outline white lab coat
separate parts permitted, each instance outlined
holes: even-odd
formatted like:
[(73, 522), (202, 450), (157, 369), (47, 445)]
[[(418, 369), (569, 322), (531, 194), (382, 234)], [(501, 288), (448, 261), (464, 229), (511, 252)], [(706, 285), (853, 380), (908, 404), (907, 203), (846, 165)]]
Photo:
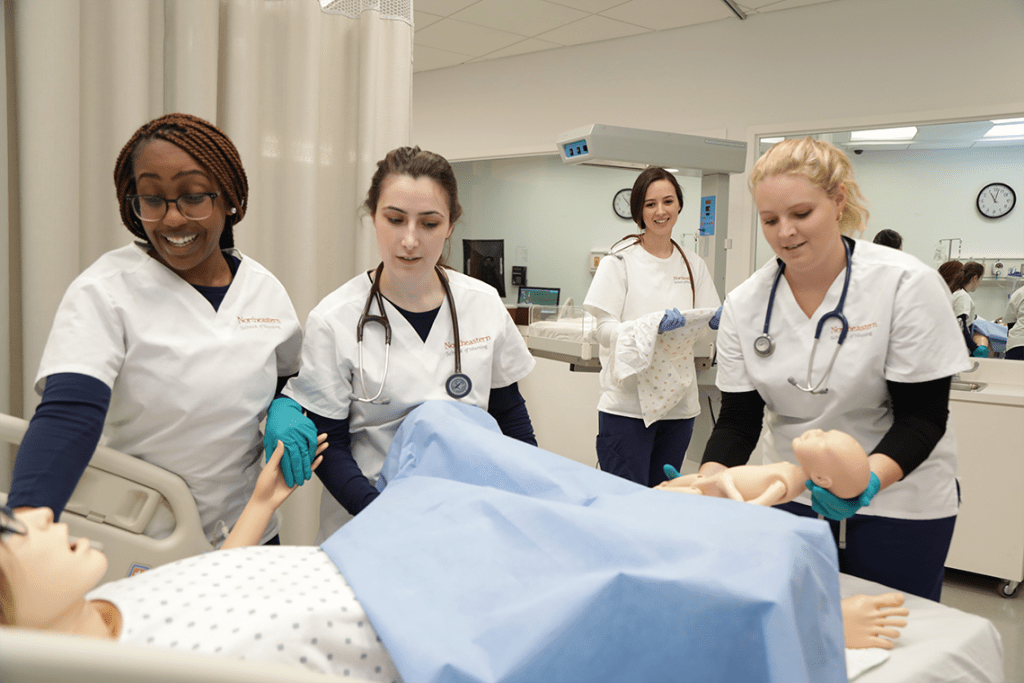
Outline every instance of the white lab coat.
[[(698, 308), (718, 308), (720, 300), (706, 264), (695, 252), (683, 249), (693, 273), (695, 297), (691, 288), (689, 272), (677, 249), (668, 258), (662, 259), (649, 254), (639, 243), (616, 250), (602, 259), (584, 301), (584, 308), (598, 319), (599, 331), (602, 393), (598, 406), (598, 411), (643, 420), (636, 375), (619, 382), (611, 373), (611, 355), (621, 332), (630, 333), (641, 328), (623, 328), (617, 324), (636, 320), (647, 314), (677, 308), (681, 311)], [(660, 419), (689, 419), (701, 414), (696, 382), (688, 385), (675, 405), (661, 414)], [(608, 321), (616, 328), (615, 332), (606, 332)]]
[[(766, 403), (766, 432), (763, 441), (763, 463), (795, 461), (791, 440), (811, 428), (846, 431), (870, 454), (894, 421), (886, 381), (917, 383), (945, 377), (970, 368), (960, 331), (951, 313), (951, 294), (938, 273), (904, 252), (858, 240), (853, 254), (852, 275), (844, 310), (850, 329), (826, 384), (829, 393), (815, 396), (798, 390), (787, 381), (791, 377), (806, 387), (808, 364), (818, 319), (838, 306), (846, 270), (838, 275), (820, 306), (809, 319), (799, 307), (784, 277), (780, 279), (768, 331), (776, 341), (775, 353), (765, 358), (755, 354), (753, 341), (762, 334), (770, 290), (778, 268), (774, 259), (727, 295), (718, 336), (717, 387), (726, 392), (758, 391)], [(950, 424), (947, 431), (925, 462), (903, 479), (879, 493), (861, 514), (914, 519), (935, 519), (957, 514), (955, 438)], [(833, 318), (826, 323), (814, 360), (812, 385), (820, 380), (833, 354), (840, 324)], [(796, 500), (810, 505), (810, 494), (806, 492)]]
[[(102, 443), (183, 477), (195, 499), (207, 538), (213, 543), (218, 520), (232, 527), (253, 490), (261, 468), (263, 445), (259, 426), (273, 397), (278, 377), (297, 372), (302, 329), (283, 285), (260, 264), (233, 251), (242, 261), (218, 311), (191, 285), (146, 252), (145, 247), (134, 243), (103, 255), (72, 282), (63, 297), (44, 351), (34, 387), (41, 394), (47, 377), (57, 373), (78, 373), (95, 377), (112, 388)], [(277, 533), (276, 518), (267, 529), (264, 540)]]
[[(357, 326), (372, 284), (367, 274), (360, 274), (322, 300), (307, 319), (299, 376), (290, 380), (283, 392), (305, 408), (326, 418), (349, 419), (352, 453), (363, 474), (374, 483), (399, 425), (412, 409), (427, 400), (454, 400), (446, 393), (445, 382), (454, 371), (454, 348), (451, 315), (447, 300), (442, 303), (425, 343), (404, 316), (386, 298), (384, 305), (393, 332), (388, 371), (382, 398), (391, 399), (387, 406), (355, 401), (353, 396), (372, 397), (384, 381), (384, 329), (376, 322), (365, 325), (363, 341), (365, 391), (359, 380)], [(486, 410), (491, 389), (506, 387), (524, 378), (536, 364), (523, 339), (493, 287), (459, 272), (447, 271), (458, 317), (462, 371), (472, 379), (472, 392), (461, 400)], [(334, 497), (326, 494), (321, 499), (319, 542), (330, 536), (348, 516)], [(376, 303), (372, 303), (369, 314), (378, 314)]]

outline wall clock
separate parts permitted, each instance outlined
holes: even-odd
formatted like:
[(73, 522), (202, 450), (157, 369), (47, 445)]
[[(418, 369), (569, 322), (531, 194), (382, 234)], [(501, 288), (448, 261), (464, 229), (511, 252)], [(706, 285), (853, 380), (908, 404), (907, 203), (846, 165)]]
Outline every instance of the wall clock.
[(631, 210), (630, 205), (631, 189), (627, 188), (618, 191), (614, 196), (613, 201), (613, 209), (620, 218), (627, 219), (631, 219)]
[(999, 182), (987, 184), (978, 194), (976, 204), (979, 211), (985, 218), (999, 218), (1008, 214), (1014, 207), (1016, 200), (1015, 192), (1009, 185)]

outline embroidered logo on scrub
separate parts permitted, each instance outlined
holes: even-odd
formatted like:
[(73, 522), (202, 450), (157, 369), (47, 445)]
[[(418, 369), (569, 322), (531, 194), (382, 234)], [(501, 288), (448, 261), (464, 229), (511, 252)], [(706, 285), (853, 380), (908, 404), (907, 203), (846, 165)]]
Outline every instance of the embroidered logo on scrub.
[[(461, 353), (473, 352), (476, 351), (490, 349), (491, 336), (490, 335), (479, 337), (472, 339), (460, 341)], [(454, 355), (454, 342), (445, 342), (446, 356), (450, 356)]]
[(280, 329), (281, 325), (281, 320), (277, 318), (272, 317), (250, 316), (252, 317), (241, 316), (237, 316), (237, 321), (240, 329)]
[[(847, 339), (855, 337), (870, 337), (874, 335), (874, 331), (879, 325), (875, 322), (859, 325), (851, 325), (847, 334)], [(842, 329), (841, 325), (836, 324), (831, 324), (831, 320), (828, 324), (829, 326), (830, 338), (837, 341)]]

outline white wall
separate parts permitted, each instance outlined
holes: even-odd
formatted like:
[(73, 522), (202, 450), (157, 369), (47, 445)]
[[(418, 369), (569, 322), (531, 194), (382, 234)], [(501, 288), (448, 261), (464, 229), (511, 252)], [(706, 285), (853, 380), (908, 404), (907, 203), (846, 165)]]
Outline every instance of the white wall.
[[(607, 248), (624, 236), (638, 232), (636, 224), (614, 214), (611, 200), (618, 190), (632, 187), (638, 171), (564, 164), (557, 155), (454, 163), (463, 213), (452, 234), (452, 253), (449, 264), (461, 269), (462, 239), (504, 239), (506, 302), (515, 303), (518, 288), (511, 286), (511, 266), (527, 266), (527, 285), (561, 288), (561, 303), (572, 297), (576, 306), (581, 306), (593, 276), (589, 269), (589, 251), (596, 247)], [(696, 251), (694, 237), (699, 228), (700, 177), (677, 176), (684, 193), (683, 211), (672, 234), (684, 246)]]

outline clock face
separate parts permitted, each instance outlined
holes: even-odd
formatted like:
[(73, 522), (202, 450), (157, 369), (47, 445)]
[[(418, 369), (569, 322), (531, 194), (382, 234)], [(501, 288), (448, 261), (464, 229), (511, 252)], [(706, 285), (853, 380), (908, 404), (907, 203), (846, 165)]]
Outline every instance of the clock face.
[(997, 218), (1007, 215), (1014, 207), (1016, 200), (1015, 192), (1010, 186), (1003, 183), (991, 183), (983, 188), (977, 198), (977, 208), (982, 215), (988, 218)]
[(631, 196), (631, 190), (627, 188), (618, 191), (615, 195), (613, 201), (613, 208), (615, 212), (620, 218), (629, 219), (631, 218), (630, 200)]

